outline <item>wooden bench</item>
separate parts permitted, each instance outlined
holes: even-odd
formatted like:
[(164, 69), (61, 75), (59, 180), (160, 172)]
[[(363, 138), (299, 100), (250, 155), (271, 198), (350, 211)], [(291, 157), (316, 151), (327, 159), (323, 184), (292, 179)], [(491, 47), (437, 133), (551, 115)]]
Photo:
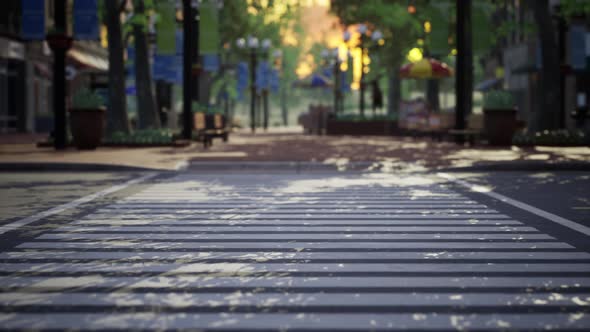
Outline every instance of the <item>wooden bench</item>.
[(438, 141), (442, 141), (443, 138), (448, 131), (451, 130), (454, 124), (454, 113), (431, 113), (419, 129), (419, 130), (432, 138)]
[(198, 112), (194, 114), (194, 128), (197, 141), (202, 141), (205, 149), (212, 146), (213, 138), (220, 137), (225, 143), (228, 140), (229, 130), (224, 116), (220, 114), (207, 114), (203, 112)]
[(467, 128), (459, 130), (457, 129), (452, 129), (448, 131), (448, 134), (453, 137), (463, 137), (470, 145), (474, 145), (477, 139), (482, 135), (484, 126), (484, 121), (483, 114), (469, 114), (467, 121)]

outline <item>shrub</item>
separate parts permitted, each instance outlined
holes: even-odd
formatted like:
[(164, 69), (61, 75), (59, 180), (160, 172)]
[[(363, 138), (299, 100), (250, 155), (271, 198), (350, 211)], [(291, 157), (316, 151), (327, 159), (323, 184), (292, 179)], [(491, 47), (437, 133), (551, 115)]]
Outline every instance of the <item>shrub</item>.
[(508, 109), (513, 109), (515, 106), (514, 97), (510, 92), (503, 90), (494, 90), (485, 94), (483, 104), (483, 109), (493, 109), (497, 110)]
[(104, 99), (98, 93), (94, 92), (87, 88), (81, 88), (73, 95), (72, 100), (72, 109), (95, 109), (100, 108), (104, 106)]

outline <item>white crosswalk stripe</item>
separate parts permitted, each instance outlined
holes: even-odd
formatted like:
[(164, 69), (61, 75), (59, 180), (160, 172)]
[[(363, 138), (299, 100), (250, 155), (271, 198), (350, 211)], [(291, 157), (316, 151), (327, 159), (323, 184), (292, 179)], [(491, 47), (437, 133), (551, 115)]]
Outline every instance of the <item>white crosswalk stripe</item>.
[(430, 330), (590, 330), (590, 254), (503, 212), (501, 206), (489, 206), (436, 183), (420, 185), (360, 180), (354, 176), (338, 177), (338, 181), (303, 176), (287, 179), (278, 175), (233, 175), (229, 178), (184, 173), (159, 182), (138, 193), (56, 227), (44, 229), (38, 236), (0, 254), (0, 330), (28, 329), (155, 330), (377, 330), (399, 329)]

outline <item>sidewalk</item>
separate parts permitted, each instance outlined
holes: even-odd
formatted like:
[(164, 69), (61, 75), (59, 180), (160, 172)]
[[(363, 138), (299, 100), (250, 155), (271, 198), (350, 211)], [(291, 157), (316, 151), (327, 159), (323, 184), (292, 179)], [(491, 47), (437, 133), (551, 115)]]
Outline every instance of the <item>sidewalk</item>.
[(214, 141), (213, 147), (207, 150), (197, 143), (185, 148), (158, 147), (150, 148), (100, 148), (94, 151), (80, 151), (73, 149), (57, 152), (50, 148), (37, 148), (34, 143), (39, 139), (33, 135), (27, 144), (25, 138), (7, 140), (0, 138), (0, 163), (76, 163), (127, 166), (165, 170), (175, 170), (188, 162), (193, 165), (214, 163), (243, 162), (253, 163), (262, 162), (308, 162), (340, 166), (352, 163), (380, 163), (395, 167), (410, 167), (414, 170), (430, 170), (435, 169), (486, 166), (499, 164), (544, 165), (566, 164), (571, 163), (583, 165), (590, 162), (590, 147), (570, 147), (493, 148), (481, 145), (473, 147), (461, 147), (451, 142), (435, 142), (427, 138), (387, 137), (314, 136), (301, 134), (297, 127), (289, 129), (274, 129), (266, 133), (260, 131), (253, 135), (247, 131), (241, 131), (231, 134), (229, 143), (224, 143), (219, 140)]

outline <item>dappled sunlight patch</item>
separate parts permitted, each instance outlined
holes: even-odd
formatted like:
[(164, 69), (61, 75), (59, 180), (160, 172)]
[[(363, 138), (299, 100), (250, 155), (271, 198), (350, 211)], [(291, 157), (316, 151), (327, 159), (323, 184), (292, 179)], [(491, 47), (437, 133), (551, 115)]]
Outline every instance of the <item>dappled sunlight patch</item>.
[(407, 186), (414, 186), (431, 185), (439, 181), (432, 178), (424, 176), (399, 176), (391, 174), (381, 173), (368, 173), (356, 178), (332, 177), (320, 180), (316, 179), (312, 180), (299, 180), (287, 181), (285, 186), (275, 191), (275, 193), (291, 193), (329, 192), (334, 190), (363, 186), (379, 186), (384, 187)]
[(442, 159), (452, 160), (457, 159), (463, 160), (484, 161), (511, 161), (519, 159), (522, 155), (519, 151), (507, 150), (489, 150), (467, 149), (463, 149), (454, 152), (442, 157)]
[(346, 170), (350, 160), (349, 158), (327, 158), (329, 159), (324, 160), (323, 164), (336, 166), (338, 171), (342, 171)]
[(525, 160), (548, 160), (550, 159), (550, 155), (548, 154), (532, 154), (524, 157)]

